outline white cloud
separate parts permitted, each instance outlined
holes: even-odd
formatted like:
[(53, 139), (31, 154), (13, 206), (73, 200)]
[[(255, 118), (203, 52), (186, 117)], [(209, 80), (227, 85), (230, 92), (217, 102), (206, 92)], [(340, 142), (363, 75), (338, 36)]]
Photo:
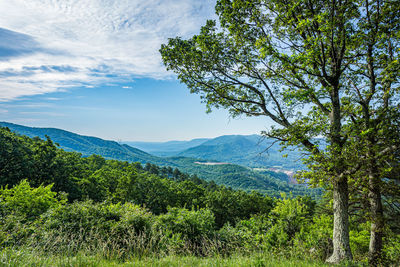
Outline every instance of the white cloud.
[(206, 19), (213, 16), (214, 0), (207, 1), (193, 0), (80, 0), (15, 0), (11, 1), (0, 1), (0, 10), (8, 10), (0, 16), (0, 27), (32, 37), (36, 41), (35, 48), (40, 44), (40, 48), (36, 52), (6, 59), (0, 62), (0, 96), (0, 101), (5, 101), (26, 95), (41, 94), (75, 86), (91, 86), (111, 80), (104, 75), (109, 74), (114, 75), (117, 81), (129, 80), (135, 77), (148, 77), (160, 79), (168, 76), (162, 64), (158, 50), (162, 42), (166, 42), (168, 37), (181, 36), (187, 36), (197, 32)]

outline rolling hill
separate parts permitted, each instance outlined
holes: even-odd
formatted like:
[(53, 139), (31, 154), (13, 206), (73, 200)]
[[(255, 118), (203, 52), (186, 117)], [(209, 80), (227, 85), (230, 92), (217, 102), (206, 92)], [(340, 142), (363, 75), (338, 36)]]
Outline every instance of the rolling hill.
[[(190, 141), (172, 141), (163, 143), (139, 142), (124, 142), (149, 153), (160, 156), (172, 156), (198, 158), (214, 161), (220, 161), (255, 168), (275, 168), (287, 170), (297, 170), (305, 168), (301, 162), (301, 155), (299, 151), (294, 149), (290, 150), (280, 151), (280, 145), (273, 140), (265, 138), (259, 135), (226, 135), (211, 139), (194, 139)], [(282, 156), (287, 153), (287, 157)]]
[(28, 127), (11, 123), (4, 122), (0, 122), (0, 126), (9, 128), (13, 131), (29, 137), (37, 137), (44, 139), (48, 136), (63, 149), (66, 151), (75, 151), (80, 153), (85, 156), (89, 156), (93, 154), (97, 154), (109, 159), (114, 159), (145, 163), (150, 162), (160, 164), (164, 161), (160, 158), (156, 157), (143, 151), (124, 144), (120, 144), (114, 141), (104, 140), (96, 137), (84, 136), (60, 129), (52, 128), (46, 128)]
[[(155, 156), (133, 147), (113, 141), (109, 141), (94, 137), (84, 136), (63, 130), (52, 128), (40, 128), (30, 127), (4, 122), (0, 122), (0, 126), (9, 128), (13, 131), (26, 136), (44, 138), (48, 136), (64, 150), (78, 152), (85, 156), (96, 154), (100, 155), (108, 159), (113, 159), (133, 162), (150, 163), (161, 166), (169, 166), (179, 169), (184, 172), (197, 175), (201, 178), (209, 181), (213, 179), (216, 183), (226, 185), (236, 189), (242, 189), (247, 191), (254, 190), (274, 196), (279, 196), (281, 192), (292, 192), (296, 195), (304, 194), (319, 195), (317, 191), (309, 189), (303, 186), (289, 185), (287, 182), (287, 176), (269, 171), (258, 172), (245, 167), (234, 164), (225, 164), (211, 165), (201, 164), (207, 161), (198, 157), (188, 157), (184, 156), (168, 157), (159, 157)], [(251, 145), (248, 141), (243, 140), (243, 146)], [(218, 141), (207, 140), (212, 144)]]

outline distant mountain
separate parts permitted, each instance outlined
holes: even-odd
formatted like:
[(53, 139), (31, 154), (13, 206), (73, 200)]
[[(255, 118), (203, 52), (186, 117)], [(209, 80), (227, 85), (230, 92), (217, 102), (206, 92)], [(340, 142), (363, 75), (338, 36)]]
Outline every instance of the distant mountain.
[(11, 123), (4, 122), (0, 122), (0, 126), (9, 128), (13, 131), (29, 137), (38, 137), (44, 140), (46, 135), (50, 137), (52, 141), (59, 144), (61, 148), (67, 151), (75, 151), (80, 153), (85, 156), (89, 156), (93, 154), (97, 154), (109, 159), (114, 159), (145, 163), (147, 162), (151, 162), (155, 164), (160, 164), (165, 162), (162, 159), (154, 156), (143, 151), (124, 144), (120, 144), (114, 141), (109, 141), (94, 137), (84, 136), (63, 130), (54, 128), (44, 128), (28, 127)]
[(269, 168), (289, 170), (297, 170), (305, 168), (301, 161), (301, 155), (299, 151), (295, 149), (280, 151), (280, 145), (273, 140), (257, 135), (226, 135), (215, 138), (194, 139), (189, 141), (150, 142), (122, 142), (133, 146), (151, 154), (163, 157), (170, 157), (172, 156), (198, 158), (206, 160), (225, 162), (255, 168)]
[[(280, 145), (271, 140), (258, 135), (251, 135), (247, 136), (241, 135), (225, 135), (207, 141), (198, 146), (187, 149), (177, 154), (179, 156), (199, 158), (210, 160), (215, 160), (252, 167), (267, 168), (272, 168), (270, 167), (293, 170), (296, 170), (304, 168), (300, 160), (301, 156), (298, 150), (280, 152)], [(283, 156), (287, 153), (287, 157)]]
[[(109, 159), (123, 160), (133, 162), (150, 163), (162, 166), (170, 166), (190, 174), (195, 174), (208, 181), (213, 180), (217, 183), (248, 191), (254, 190), (274, 196), (279, 196), (280, 192), (291, 192), (295, 195), (307, 194), (318, 195), (319, 192), (300, 186), (289, 185), (287, 182), (288, 177), (282, 174), (278, 174), (271, 171), (254, 171), (245, 167), (232, 164), (219, 164), (215, 165), (203, 164), (207, 160), (199, 159), (201, 157), (186, 157), (182, 156), (174, 157), (158, 157), (150, 154), (126, 144), (121, 144), (114, 141), (109, 141), (94, 137), (84, 136), (63, 130), (52, 128), (42, 128), (28, 127), (6, 122), (0, 122), (0, 126), (9, 128), (13, 131), (26, 136), (33, 137), (37, 136), (43, 139), (47, 135), (62, 148), (67, 151), (75, 151), (81, 153), (85, 156), (97, 154)], [(209, 142), (208, 144), (217, 144), (217, 147), (223, 146), (230, 137), (223, 137), (220, 139), (205, 140), (198, 148)], [(236, 145), (232, 152), (250, 146), (251, 142), (238, 137), (235, 142)], [(227, 150), (222, 150), (225, 155), (230, 152)], [(212, 146), (209, 148), (214, 150), (217, 148)]]
[(123, 143), (137, 148), (157, 156), (172, 156), (177, 154), (182, 151), (202, 144), (211, 139), (205, 138), (200, 138), (187, 141), (179, 141), (157, 142), (151, 142), (129, 141), (125, 141), (121, 143)]

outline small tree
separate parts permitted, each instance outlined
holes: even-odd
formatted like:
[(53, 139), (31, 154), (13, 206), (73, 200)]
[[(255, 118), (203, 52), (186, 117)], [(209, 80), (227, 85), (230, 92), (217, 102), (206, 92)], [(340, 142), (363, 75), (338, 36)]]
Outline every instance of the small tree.
[(31, 220), (35, 219), (48, 210), (48, 209), (60, 206), (65, 204), (67, 200), (65, 195), (61, 195), (57, 196), (57, 193), (51, 190), (53, 185), (43, 186), (42, 185), (36, 188), (31, 187), (27, 180), (22, 180), (19, 184), (10, 189), (1, 187), (0, 190), (0, 210), (7, 216), (13, 213), (23, 216), (26, 219)]

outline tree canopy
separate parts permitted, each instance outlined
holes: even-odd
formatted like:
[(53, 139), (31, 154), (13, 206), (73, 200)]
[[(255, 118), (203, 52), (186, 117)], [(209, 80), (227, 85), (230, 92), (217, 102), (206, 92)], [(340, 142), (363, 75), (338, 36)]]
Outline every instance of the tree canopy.
[[(276, 125), (265, 131), (265, 135), (275, 138), (286, 145), (298, 145), (311, 155), (307, 161), (311, 172), (305, 173), (310, 182), (333, 190), (334, 227), (333, 232), (334, 251), (328, 261), (335, 262), (352, 258), (349, 243), (348, 216), (348, 181), (364, 166), (365, 161), (354, 160), (354, 147), (369, 147), (371, 143), (379, 143), (381, 150), (388, 149), (389, 142), (378, 142), (383, 135), (376, 135), (374, 125), (388, 124), (390, 117), (386, 116), (389, 111), (397, 113), (399, 106), (398, 92), (399, 88), (399, 3), (395, 1), (344, 1), (256, 0), (252, 1), (236, 0), (218, 0), (216, 6), (218, 21), (209, 20), (197, 35), (185, 40), (179, 37), (173, 38), (160, 49), (165, 66), (179, 75), (179, 80), (187, 85), (191, 92), (199, 94), (209, 111), (214, 107), (228, 109), (232, 116), (266, 116)], [(372, 176), (364, 173), (362, 177), (368, 177), (370, 206), (378, 205), (380, 189), (378, 185), (383, 177), (380, 173)], [(362, 158), (372, 160), (367, 172), (371, 172), (383, 158), (379, 159), (364, 149), (359, 152)], [(371, 227), (371, 239), (382, 227)], [(323, 137), (328, 145), (320, 145), (318, 137)], [(370, 139), (358, 138), (366, 135), (374, 136)], [(374, 248), (370, 247), (372, 254), (379, 255)], [(393, 146), (393, 150), (399, 150), (398, 146)]]

